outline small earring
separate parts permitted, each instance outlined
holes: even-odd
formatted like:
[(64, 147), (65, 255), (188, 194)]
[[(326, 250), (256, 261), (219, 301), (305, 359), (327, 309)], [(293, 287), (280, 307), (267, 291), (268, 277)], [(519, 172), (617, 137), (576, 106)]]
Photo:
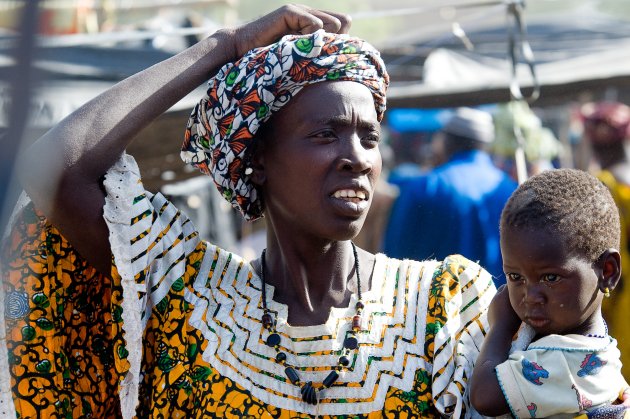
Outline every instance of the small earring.
[(247, 175), (251, 175), (253, 172), (253, 168), (249, 167), (247, 167), (244, 172), (246, 176)]
[(604, 297), (608, 298), (609, 296), (610, 298), (610, 289), (607, 287), (605, 287), (603, 293), (604, 291)]

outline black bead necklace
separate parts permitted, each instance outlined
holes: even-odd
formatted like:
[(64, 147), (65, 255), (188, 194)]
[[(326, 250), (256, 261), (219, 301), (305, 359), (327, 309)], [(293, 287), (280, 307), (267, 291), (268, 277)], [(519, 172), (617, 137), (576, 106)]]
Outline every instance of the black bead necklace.
[[(270, 333), (265, 343), (276, 350), (276, 361), (285, 367), (285, 374), (291, 383), (301, 388), (301, 394), (304, 402), (314, 405), (318, 404), (317, 390), (311, 381), (303, 383), (300, 379), (299, 375), (294, 368), (286, 364), (287, 355), (279, 349), (281, 339), (275, 328), (276, 322), (267, 306), (266, 297), (266, 284), (265, 280), (266, 264), (265, 257), (266, 249), (262, 251), (261, 260), (262, 304), (264, 313), (262, 317), (263, 326), (268, 329)], [(352, 327), (347, 333), (339, 359), (336, 368), (331, 371), (322, 383), (323, 388), (330, 388), (339, 377), (338, 371), (350, 365), (350, 352), (356, 349), (358, 350), (359, 344), (356, 334), (361, 328), (361, 316), (364, 306), (361, 295), (361, 285), (359, 269), (359, 262), (355, 244), (351, 242), (354, 256), (354, 265), (357, 281), (357, 294), (358, 300), (355, 306), (356, 312), (352, 319)]]

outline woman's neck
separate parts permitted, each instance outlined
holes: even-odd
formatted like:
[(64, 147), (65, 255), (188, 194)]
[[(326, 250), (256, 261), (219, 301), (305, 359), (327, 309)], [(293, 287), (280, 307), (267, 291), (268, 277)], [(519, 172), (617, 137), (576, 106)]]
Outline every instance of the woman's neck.
[(347, 283), (356, 275), (354, 267), (355, 263), (351, 245), (349, 241), (331, 243), (315, 246), (310, 243), (297, 243), (294, 239), (287, 243), (283, 243), (268, 235), (268, 242), (266, 254), (265, 279), (266, 283), (274, 286), (274, 301), (287, 305), (289, 314), (288, 323), (295, 326), (305, 326), (325, 323), (332, 307), (347, 307), (351, 294)]

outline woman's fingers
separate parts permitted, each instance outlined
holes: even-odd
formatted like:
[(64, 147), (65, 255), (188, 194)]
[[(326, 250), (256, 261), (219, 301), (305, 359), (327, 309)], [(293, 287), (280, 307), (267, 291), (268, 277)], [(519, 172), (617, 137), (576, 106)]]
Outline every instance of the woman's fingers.
[(341, 13), (325, 11), (316, 9), (303, 5), (287, 5), (280, 9), (287, 14), (287, 22), (295, 32), (302, 34), (312, 33), (320, 29), (324, 29), (328, 32), (337, 33), (347, 33), (351, 24), (351, 19), (348, 15)]
[(351, 17), (345, 14), (327, 11), (323, 11), (315, 9), (310, 9), (310, 11), (313, 15), (318, 17), (322, 21), (323, 27), (327, 32), (336, 33), (348, 33), (351, 25)]
[(276, 41), (281, 37), (288, 34), (305, 34), (314, 32), (320, 29), (336, 33), (347, 33), (351, 24), (351, 18), (345, 14), (318, 10), (307, 6), (290, 4), (282, 7), (256, 20), (237, 29), (234, 33), (234, 39), (237, 55), (234, 59), (238, 58), (250, 49), (267, 45)]
[(304, 13), (299, 13), (295, 15), (298, 19), (291, 21), (292, 15), (288, 15), (287, 23), (290, 29), (291, 29), (289, 33), (306, 34), (311, 33), (323, 28), (325, 24), (330, 25), (329, 21), (325, 22), (317, 16), (317, 14), (304, 10)]
[(338, 33), (348, 33), (352, 24), (352, 20), (351, 16), (347, 14), (339, 13), (327, 12), (337, 18), (340, 22), (340, 26), (337, 32)]

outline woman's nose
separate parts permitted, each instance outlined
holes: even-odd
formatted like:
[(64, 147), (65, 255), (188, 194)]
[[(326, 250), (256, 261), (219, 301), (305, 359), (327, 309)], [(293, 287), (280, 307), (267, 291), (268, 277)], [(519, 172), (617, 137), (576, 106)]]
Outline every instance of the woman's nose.
[(358, 135), (354, 134), (343, 143), (345, 143), (339, 164), (340, 164), (340, 169), (347, 170), (358, 173), (367, 173), (371, 172), (376, 163), (377, 159), (380, 159), (378, 148), (366, 148)]

